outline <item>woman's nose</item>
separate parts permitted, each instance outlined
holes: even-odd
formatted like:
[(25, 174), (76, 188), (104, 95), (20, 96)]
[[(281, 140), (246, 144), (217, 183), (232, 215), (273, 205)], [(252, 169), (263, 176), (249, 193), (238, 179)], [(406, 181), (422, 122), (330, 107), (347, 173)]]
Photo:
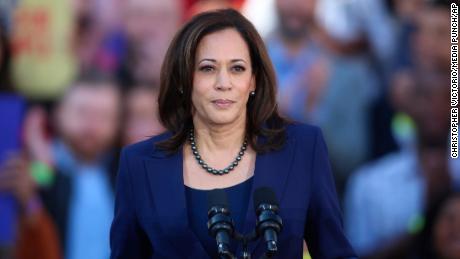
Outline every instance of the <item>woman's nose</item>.
[(225, 69), (221, 69), (217, 75), (216, 82), (215, 86), (217, 90), (228, 90), (232, 88), (231, 79), (229, 74)]

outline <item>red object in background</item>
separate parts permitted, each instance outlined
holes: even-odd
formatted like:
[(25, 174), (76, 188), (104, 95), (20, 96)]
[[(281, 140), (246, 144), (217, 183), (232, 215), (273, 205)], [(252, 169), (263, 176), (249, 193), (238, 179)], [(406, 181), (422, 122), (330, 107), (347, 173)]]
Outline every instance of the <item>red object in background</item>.
[(244, 3), (246, 1), (244, 0), (233, 0), (232, 3), (232, 4), (235, 8), (240, 9)]
[(49, 10), (42, 8), (24, 8), (17, 11), (14, 16), (14, 21), (17, 27), (22, 27), (22, 33), (16, 33), (12, 39), (12, 50), (14, 56), (27, 55), (34, 55), (44, 59), (48, 58), (51, 52), (50, 45), (51, 47), (51, 34), (50, 29), (51, 27)]
[(42, 209), (35, 217), (32, 222), (22, 219), (19, 226), (19, 234), (15, 250), (15, 258), (20, 259), (46, 258), (49, 259), (63, 259), (62, 252), (59, 245), (59, 240), (56, 227), (50, 216)]
[[(192, 5), (198, 2), (203, 0), (183, 0), (185, 9), (186, 10), (190, 9)], [(240, 9), (243, 4), (245, 0), (230, 0), (231, 3), (235, 8)]]
[(242, 7), (245, 1), (246, 0), (226, 0), (228, 1), (222, 0), (183, 0), (184, 12), (184, 20), (188, 20), (192, 16), (196, 14), (197, 13), (193, 10), (195, 5), (201, 2), (205, 3), (208, 2), (229, 2), (232, 7), (238, 10)]
[(185, 12), (190, 9), (192, 5), (199, 1), (200, 0), (183, 0), (184, 4), (184, 8)]

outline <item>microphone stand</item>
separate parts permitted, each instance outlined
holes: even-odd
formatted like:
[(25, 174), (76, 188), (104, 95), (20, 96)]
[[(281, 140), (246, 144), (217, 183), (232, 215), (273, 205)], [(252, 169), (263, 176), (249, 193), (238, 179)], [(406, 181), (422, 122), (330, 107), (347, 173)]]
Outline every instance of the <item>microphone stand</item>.
[[(248, 247), (249, 242), (256, 240), (260, 237), (259, 236), (255, 230), (254, 230), (248, 234), (244, 235), (236, 231), (234, 231), (231, 237), (235, 239), (237, 241), (242, 242), (242, 253), (243, 259), (251, 259), (251, 256), (249, 252)], [(238, 257), (233, 254), (233, 253), (229, 251), (225, 251), (225, 253), (221, 254), (220, 253), (220, 258), (223, 259), (237, 259)], [(259, 259), (268, 259), (272, 257), (267, 250), (264, 254), (259, 257)]]
[[(248, 247), (249, 242), (256, 240), (259, 238), (259, 237), (254, 229), (252, 232), (246, 235), (242, 235), (242, 234), (237, 232), (237, 231), (234, 232), (232, 237), (236, 240), (242, 242), (242, 253), (243, 259), (251, 259), (251, 256), (249, 252)], [(260, 256), (259, 259), (266, 259), (271, 258), (267, 254), (268, 250), (267, 252)]]
[(271, 258), (277, 252), (276, 237), (282, 228), (282, 218), (277, 214), (278, 210), (278, 203), (276, 200), (275, 194), (269, 187), (262, 187), (255, 190), (254, 206), (256, 211), (257, 219), (256, 228), (248, 234), (244, 235), (236, 231), (228, 209), (228, 204), (226, 194), (223, 190), (216, 189), (213, 196), (208, 196), (208, 201), (211, 205), (211, 208), (208, 212), (208, 232), (217, 240), (219, 257), (222, 259), (237, 259), (229, 249), (229, 238), (233, 238), (237, 241), (242, 243), (242, 249), (243, 259), (251, 259), (251, 255), (248, 249), (248, 243), (258, 239), (261, 235), (268, 242), (265, 253), (259, 257), (262, 259)]
[(235, 257), (230, 251), (226, 251), (228, 252), (225, 252), (225, 254), (221, 254), (220, 257), (222, 259), (237, 259), (237, 257)]
[(256, 235), (255, 231), (252, 232), (248, 235), (243, 235), (235, 231), (233, 237), (235, 239), (242, 242), (243, 250), (242, 249), (243, 255), (243, 259), (251, 259), (250, 252), (249, 254), (248, 248), (248, 244), (249, 242), (254, 240), (257, 239), (257, 235)]

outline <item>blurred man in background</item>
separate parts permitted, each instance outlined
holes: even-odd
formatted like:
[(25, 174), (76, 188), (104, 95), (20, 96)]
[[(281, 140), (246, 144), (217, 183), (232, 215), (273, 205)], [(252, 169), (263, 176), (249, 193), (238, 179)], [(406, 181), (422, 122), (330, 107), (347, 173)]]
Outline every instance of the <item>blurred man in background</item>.
[[(372, 101), (380, 91), (376, 72), (370, 64), (371, 48), (368, 47), (371, 40), (367, 38), (370, 24), (361, 24), (357, 28), (351, 19), (359, 19), (364, 16), (370, 19), (368, 15), (360, 12), (362, 5), (353, 11), (362, 16), (349, 18), (345, 15), (349, 6), (344, 2), (310, 0), (306, 1), (293, 0), (275, 1), (279, 20), (275, 31), (267, 40), (267, 47), (277, 73), (279, 92), (278, 98), (281, 111), (293, 119), (318, 125), (322, 128), (327, 142), (339, 192), (342, 193), (346, 181), (350, 173), (360, 164), (370, 158), (371, 144), (369, 112)], [(385, 11), (379, 9), (378, 15), (387, 18), (374, 20), (372, 24), (382, 28), (386, 35), (392, 33), (387, 29), (388, 23), (381, 24), (377, 21), (389, 20)], [(392, 51), (372, 37), (383, 57)], [(373, 1), (373, 5), (381, 7), (382, 3)], [(352, 146), (353, 152), (349, 152)]]
[(394, 129), (401, 151), (392, 153), (376, 161), (364, 166), (354, 174), (348, 185), (345, 200), (345, 228), (357, 252), (364, 256), (376, 258), (402, 258), (408, 254), (415, 235), (423, 228), (423, 212), (428, 208), (446, 191), (452, 188), (458, 188), (460, 184), (460, 166), (458, 160), (449, 159), (450, 101), (449, 89), (450, 79), (446, 65), (449, 61), (449, 5), (443, 0), (422, 4), (416, 13), (403, 13), (408, 21), (414, 22), (414, 29), (409, 38), (409, 59), (400, 61), (399, 71), (395, 71), (391, 92), (392, 102), (399, 113), (410, 115), (404, 120), (395, 120)]
[(53, 145), (53, 157), (55, 170), (53, 183), (43, 190), (43, 203), (49, 211), (55, 222), (59, 233), (62, 249), (67, 259), (92, 258), (107, 258), (109, 254), (109, 230), (113, 212), (113, 182), (116, 169), (116, 154), (112, 152), (118, 136), (120, 116), (120, 95), (116, 87), (112, 82), (105, 79), (90, 79), (79, 79), (66, 93), (60, 101), (57, 107), (55, 120), (57, 132)]
[(331, 52), (330, 69), (330, 80), (314, 122), (323, 129), (329, 148), (340, 194), (342, 192), (349, 175), (362, 163), (394, 149), (390, 132), (389, 119), (391, 115), (386, 103), (386, 93), (388, 69), (394, 56), (394, 48), (395, 42), (393, 21), (385, 0), (364, 0), (348, 1), (320, 0), (316, 12), (316, 17), (319, 29), (318, 34), (325, 47)]
[(280, 108), (284, 114), (296, 120), (305, 122), (309, 121), (318, 104), (323, 90), (327, 82), (327, 63), (324, 51), (314, 37), (315, 29), (314, 12), (316, 5), (316, 0), (302, 1), (304, 0), (280, 0), (276, 2), (279, 21), (275, 30), (266, 40), (268, 51), (277, 74), (278, 84), (278, 99)]
[(13, 255), (18, 259), (41, 258), (107, 258), (109, 254), (109, 231), (113, 213), (113, 187), (117, 157), (114, 148), (118, 142), (121, 105), (119, 90), (114, 83), (106, 78), (97, 76), (88, 76), (80, 79), (67, 90), (58, 103), (53, 120), (54, 134), (47, 132), (46, 125), (48, 120), (46, 112), (36, 106), (29, 108), (22, 123), (16, 132), (18, 136), (22, 132), (23, 142), (18, 148), (24, 152), (10, 155), (0, 167), (0, 191), (11, 193), (17, 203), (17, 220), (6, 224), (19, 223), (11, 226), (16, 232), (12, 240), (14, 244), (6, 259)]
[(438, 0), (432, 2), (421, 8), (416, 18), (417, 20), (416, 28), (417, 32), (414, 36), (415, 44), (414, 52), (417, 54), (414, 57), (413, 64), (421, 67), (425, 69), (439, 68), (447, 71), (450, 67), (450, 46), (451, 46), (449, 38), (450, 32), (450, 1), (444, 0)]
[(161, 1), (139, 0), (128, 0), (122, 2), (121, 6), (122, 22), (122, 26), (126, 37), (127, 49), (123, 58), (123, 62), (118, 76), (122, 85), (127, 86), (138, 84), (144, 84), (155, 85), (159, 80), (161, 65), (168, 46), (174, 34), (179, 27), (182, 21), (182, 3), (178, 0)]
[(361, 168), (352, 178), (348, 186), (348, 191), (345, 200), (345, 227), (356, 250), (363, 256), (376, 256), (376, 258), (400, 258), (395, 256), (402, 252), (408, 252), (410, 236), (420, 230), (420, 219), (425, 208), (429, 207), (447, 190), (460, 186), (460, 165), (459, 160), (450, 159), (448, 139), (450, 127), (449, 118), (450, 111), (449, 96), (449, 74), (444, 72), (423, 70), (414, 75), (415, 83), (405, 100), (410, 102), (408, 113), (414, 121), (416, 128), (416, 143), (412, 146), (405, 147), (399, 152), (388, 155)]
[(377, 161), (363, 167), (354, 175), (350, 181), (345, 199), (345, 228), (354, 247), (362, 256), (384, 256), (381, 258), (392, 258), (400, 252), (407, 251), (407, 238), (412, 234), (416, 234), (419, 221), (425, 208), (430, 206), (442, 194), (450, 188), (458, 187), (460, 183), (460, 169), (458, 160), (449, 159), (448, 149), (449, 123), (449, 74), (436, 72), (425, 71), (416, 74), (416, 83), (406, 100), (413, 99), (410, 114), (415, 123), (417, 132), (415, 148), (408, 147), (396, 153), (390, 154)]

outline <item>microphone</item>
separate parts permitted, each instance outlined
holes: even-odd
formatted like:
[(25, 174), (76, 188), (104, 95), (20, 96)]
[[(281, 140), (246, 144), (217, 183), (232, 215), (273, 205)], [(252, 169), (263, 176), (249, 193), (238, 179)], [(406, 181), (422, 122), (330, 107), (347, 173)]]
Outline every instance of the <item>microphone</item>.
[(256, 212), (257, 217), (256, 226), (256, 231), (258, 235), (263, 235), (265, 242), (267, 246), (267, 250), (266, 255), (269, 257), (273, 256), (278, 250), (277, 243), (277, 235), (281, 232), (283, 223), (281, 217), (278, 215), (279, 205), (274, 192), (271, 188), (267, 187), (261, 187), (256, 189), (254, 193), (254, 209)]
[(208, 230), (209, 235), (216, 239), (218, 249), (218, 253), (221, 258), (236, 258), (229, 250), (230, 246), (230, 238), (234, 233), (234, 225), (233, 221), (230, 216), (230, 212), (228, 206), (227, 196), (224, 190), (220, 189), (214, 189), (208, 193), (208, 220), (207, 224)]

